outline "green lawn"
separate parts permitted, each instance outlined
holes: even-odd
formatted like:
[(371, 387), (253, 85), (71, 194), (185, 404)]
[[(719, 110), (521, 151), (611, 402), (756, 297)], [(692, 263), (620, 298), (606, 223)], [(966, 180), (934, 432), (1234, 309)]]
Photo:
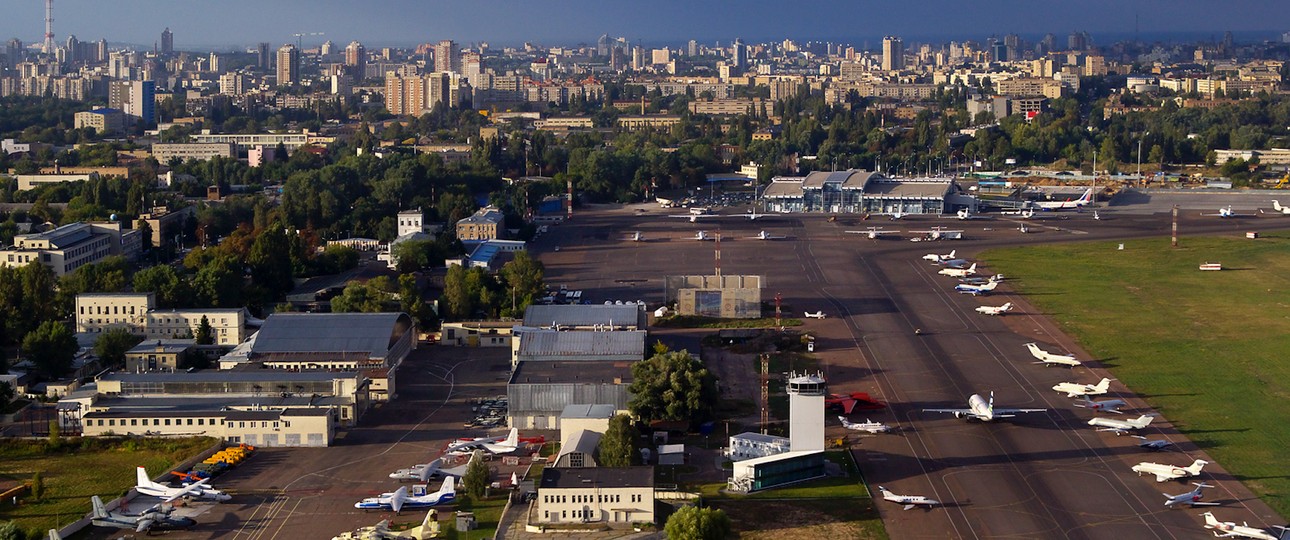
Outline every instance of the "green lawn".
[(154, 475), (209, 448), (215, 441), (211, 438), (111, 440), (64, 438), (58, 450), (49, 450), (45, 441), (0, 440), (0, 476), (6, 480), (28, 482), (36, 471), (41, 471), (46, 493), (42, 500), (36, 501), (28, 497), (20, 499), (20, 505), (15, 507), (8, 501), (0, 502), (0, 521), (16, 520), (22, 528), (41, 532), (70, 523), (89, 512), (91, 495), (100, 495), (106, 500), (118, 497), (134, 485), (136, 466), (144, 466)]
[[(1281, 233), (1255, 240), (1240, 238), (1183, 238), (1179, 249), (1169, 247), (1169, 239), (1129, 240), (1121, 252), (1114, 243), (1087, 243), (992, 250), (981, 255), (995, 270), (1010, 277), (1009, 284), (1026, 295), (1035, 306), (1049, 314), (1090, 353), (1110, 367), (1115, 377), (1143, 398), (1281, 514), (1290, 516), (1290, 406), (1290, 363), (1282, 358), (1290, 348), (1290, 237)], [(1223, 263), (1224, 272), (1201, 272), (1197, 266), (1207, 262)]]
[[(458, 500), (457, 511), (468, 511), (473, 512), (476, 520), (476, 530), (462, 532), (455, 529), (455, 514), (446, 514), (441, 512), (440, 519), (449, 518), (448, 522), (443, 523), (443, 533), (440, 537), (451, 540), (486, 539), (492, 538), (495, 533), (507, 501), (507, 493), (502, 493), (501, 495), (477, 501), (470, 497), (463, 497)], [(524, 528), (521, 522), (518, 527)]]

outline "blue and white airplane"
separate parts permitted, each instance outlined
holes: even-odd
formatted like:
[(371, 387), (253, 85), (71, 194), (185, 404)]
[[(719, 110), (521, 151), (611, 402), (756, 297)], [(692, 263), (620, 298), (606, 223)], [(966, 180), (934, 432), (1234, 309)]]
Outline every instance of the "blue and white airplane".
[(371, 510), (385, 510), (390, 509), (398, 513), (405, 507), (413, 509), (427, 508), (455, 501), (455, 478), (447, 477), (439, 490), (435, 492), (422, 495), (409, 495), (407, 486), (401, 487), (393, 493), (385, 493), (377, 497), (366, 498), (354, 505), (356, 509)]

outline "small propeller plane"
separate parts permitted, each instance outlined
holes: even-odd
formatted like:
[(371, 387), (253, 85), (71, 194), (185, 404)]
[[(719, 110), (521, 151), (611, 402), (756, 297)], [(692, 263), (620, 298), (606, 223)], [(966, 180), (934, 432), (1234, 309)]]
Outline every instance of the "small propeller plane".
[(1165, 464), (1150, 462), (1142, 462), (1130, 468), (1140, 476), (1144, 474), (1156, 475), (1157, 482), (1161, 482), (1199, 476), (1203, 468), (1209, 462), (1201, 459), (1196, 459), (1192, 464), (1186, 467), (1179, 467)]
[(424, 483), (435, 477), (463, 477), (470, 463), (478, 459), (481, 450), (476, 450), (466, 464), (450, 468), (442, 468), (443, 459), (439, 458), (424, 464), (417, 464), (405, 469), (401, 469), (389, 474), (389, 478), (402, 481), (419, 481)]
[(803, 313), (806, 318), (822, 319), (821, 320), (826, 318), (826, 314), (821, 310), (813, 313), (808, 311)]
[(642, 242), (647, 241), (643, 233), (639, 231), (635, 231), (628, 237), (625, 239), (634, 242)]
[(1149, 415), (1142, 415), (1137, 418), (1130, 420), (1123, 420), (1105, 417), (1096, 417), (1088, 421), (1088, 425), (1100, 428), (1096, 431), (1106, 431), (1115, 432), (1117, 436), (1125, 434), (1129, 432), (1147, 427), (1152, 422), (1153, 417)]
[(843, 416), (837, 416), (843, 427), (849, 430), (864, 431), (872, 434), (885, 433), (892, 431), (892, 427), (880, 422), (875, 422), (868, 420), (864, 422), (860, 423), (851, 422)]
[(973, 263), (968, 268), (944, 268), (938, 271), (938, 274), (958, 278), (962, 278), (972, 276), (976, 274), (977, 263)]
[(714, 236), (708, 234), (706, 231), (700, 230), (695, 233), (695, 235), (689, 239), (700, 241), (710, 241), (715, 240)]
[(491, 454), (497, 455), (508, 454), (516, 452), (520, 445), (517, 428), (512, 427), (505, 437), (491, 437), (457, 442), (450, 445), (445, 452), (451, 455), (464, 455), (468, 453), (472, 454), (477, 450), (483, 450)]
[(845, 233), (852, 234), (861, 234), (872, 240), (874, 239), (878, 239), (885, 234), (897, 234), (901, 231), (887, 230), (875, 227), (870, 227), (864, 230), (846, 230)]
[(1227, 207), (1218, 209), (1218, 213), (1214, 214), (1206, 214), (1202, 213), (1201, 216), (1216, 216), (1222, 218), (1230, 218), (1253, 217), (1253, 214), (1241, 214), (1234, 211), (1232, 205)]
[(788, 236), (780, 236), (772, 235), (766, 231), (762, 230), (756, 235), (752, 237), (748, 237), (749, 239), (764, 240), (779, 240), (788, 239)]
[(896, 503), (902, 505), (905, 510), (909, 510), (921, 505), (929, 507), (942, 504), (940, 502), (924, 496), (906, 495), (899, 495), (892, 492), (882, 486), (878, 486), (879, 491), (881, 492), (884, 500)]
[(669, 215), (666, 217), (685, 219), (692, 223), (695, 223), (702, 219), (713, 219), (723, 217), (716, 214), (703, 213), (699, 214), (691, 213), (689, 214), (675, 214)]
[(976, 308), (975, 311), (987, 315), (996, 316), (1000, 316), (1012, 310), (1013, 305), (1009, 302), (999, 306), (981, 306)]
[(1220, 522), (1210, 511), (1202, 514), (1206, 521), (1205, 528), (1214, 530), (1214, 536), (1221, 538), (1248, 538), (1258, 540), (1281, 540), (1286, 538), (1287, 527), (1277, 526), (1276, 528), (1281, 530), (1280, 534), (1274, 535), (1263, 529), (1249, 526), (1247, 521), (1238, 526), (1235, 522)]
[(354, 505), (355, 509), (370, 510), (392, 510), (397, 514), (405, 507), (414, 509), (419, 508), (427, 508), (438, 505), (453, 502), (455, 498), (455, 481), (454, 477), (447, 477), (437, 492), (418, 495), (409, 495), (407, 486), (402, 486), (392, 493), (385, 493), (377, 497), (366, 498)]
[(912, 241), (918, 241), (927, 240), (932, 241), (946, 239), (960, 239), (964, 230), (952, 230), (943, 228), (938, 226), (928, 230), (910, 231), (908, 232), (924, 235), (920, 237), (911, 238)]
[(1284, 215), (1290, 215), (1290, 207), (1285, 207), (1280, 204), (1278, 200), (1272, 200), (1274, 211), (1278, 212)]
[(1126, 406), (1126, 401), (1119, 399), (1093, 400), (1085, 395), (1082, 402), (1075, 403), (1075, 406), (1092, 410), (1096, 412), (1105, 412), (1119, 414), (1123, 414), (1118, 407)]
[(1161, 451), (1173, 446), (1173, 443), (1167, 440), (1161, 439), (1155, 439), (1153, 440), (1143, 436), (1135, 435), (1132, 437), (1143, 440), (1136, 446), (1153, 451)]
[(390, 529), (390, 520), (383, 520), (374, 526), (363, 527), (351, 532), (346, 532), (332, 538), (332, 540), (426, 540), (438, 537), (440, 535), (437, 510), (432, 508), (427, 514), (420, 526), (405, 531), (395, 531)]
[(975, 296), (986, 294), (994, 291), (998, 284), (998, 281), (990, 281), (981, 285), (974, 285), (963, 283), (956, 285), (955, 290), (960, 293), (969, 294)]
[(1215, 502), (1202, 502), (1203, 496), (1202, 489), (1215, 486), (1203, 483), (1193, 483), (1196, 488), (1188, 492), (1176, 495), (1171, 495), (1166, 493), (1162, 493), (1166, 498), (1165, 507), (1171, 507), (1181, 504), (1185, 504), (1193, 506), (1216, 506), (1221, 503)]
[(886, 214), (892, 220), (899, 220), (910, 215), (907, 213), (898, 211), (894, 211)]
[(956, 250), (952, 250), (948, 254), (942, 255), (931, 253), (924, 255), (922, 259), (940, 264), (954, 259), (956, 255)]
[(1034, 342), (1025, 344), (1027, 348), (1034, 357), (1041, 363), (1047, 365), (1064, 365), (1072, 367), (1082, 366), (1082, 362), (1076, 360), (1073, 355), (1061, 355), (1050, 353), (1039, 348)]
[(1002, 408), (996, 409), (993, 404), (994, 400), (994, 394), (992, 391), (988, 401), (978, 394), (973, 394), (968, 401), (968, 409), (923, 409), (923, 412), (945, 413), (952, 414), (957, 418), (964, 418), (986, 422), (999, 418), (1010, 418), (1022, 413), (1028, 413), (1047, 412), (1048, 409), (1016, 409)]
[(169, 530), (188, 529), (196, 525), (196, 521), (188, 517), (172, 517), (173, 507), (157, 504), (138, 514), (133, 514), (107, 510), (100, 497), (96, 495), (92, 497), (92, 510), (91, 523), (96, 526), (123, 529), (133, 529), (137, 532), (145, 532)]
[(962, 220), (990, 219), (990, 217), (977, 214), (974, 214), (969, 210), (965, 208), (956, 212), (957, 219)]
[(1104, 394), (1108, 392), (1111, 379), (1104, 378), (1096, 384), (1091, 384), (1067, 382), (1062, 382), (1053, 386), (1052, 389), (1060, 393), (1065, 393), (1070, 398), (1091, 396)]

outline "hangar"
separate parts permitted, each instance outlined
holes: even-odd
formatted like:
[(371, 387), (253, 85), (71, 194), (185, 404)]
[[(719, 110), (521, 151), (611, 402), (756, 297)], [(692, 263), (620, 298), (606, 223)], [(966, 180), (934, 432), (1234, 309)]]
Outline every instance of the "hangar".
[(761, 290), (764, 286), (763, 276), (751, 275), (690, 275), (688, 276), (666, 276), (665, 281), (665, 302), (676, 304), (679, 315), (692, 315), (727, 318), (761, 318)]
[(775, 177), (760, 196), (767, 212), (792, 213), (882, 213), (941, 214), (961, 207), (975, 207), (975, 198), (962, 192), (951, 178), (890, 178), (879, 172), (852, 169), (841, 171), (821, 171), (813, 172), (804, 177)]

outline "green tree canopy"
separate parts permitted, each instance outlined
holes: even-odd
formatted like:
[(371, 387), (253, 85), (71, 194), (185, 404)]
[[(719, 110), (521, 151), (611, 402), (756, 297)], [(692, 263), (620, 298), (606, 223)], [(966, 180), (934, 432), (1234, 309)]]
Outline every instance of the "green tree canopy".
[(194, 335), (195, 344), (200, 345), (211, 345), (215, 341), (212, 327), (206, 315), (203, 315), (200, 320)]
[(75, 337), (66, 324), (53, 320), (43, 322), (36, 329), (24, 336), (22, 343), (23, 354), (34, 363), (38, 372), (48, 378), (56, 379), (62, 376), (72, 365), (78, 347)]
[(173, 266), (164, 264), (143, 269), (133, 275), (133, 287), (136, 292), (150, 292), (154, 293), (158, 307), (163, 308), (175, 308), (190, 302), (192, 292), (191, 287), (186, 277), (178, 272)]
[(353, 312), (373, 313), (389, 311), (386, 307), (387, 303), (391, 299), (390, 288), (390, 281), (385, 275), (363, 282), (352, 282), (347, 285), (341, 294), (333, 298), (330, 303), (332, 312), (338, 313)]
[(94, 345), (94, 352), (103, 362), (107, 366), (124, 366), (127, 352), (142, 341), (143, 337), (132, 334), (127, 330), (120, 328), (116, 328), (100, 334)]
[(521, 313), (536, 299), (545, 295), (544, 272), (544, 264), (532, 257), (526, 250), (515, 253), (514, 259), (502, 266), (501, 274), (512, 295), (514, 302), (511, 316)]
[(634, 364), (632, 368), (633, 380), (629, 388), (632, 395), (627, 407), (635, 417), (645, 420), (683, 420), (695, 422), (707, 421), (711, 416), (718, 395), (717, 378), (700, 362), (692, 358), (687, 350), (676, 352), (666, 352)]
[(625, 467), (639, 464), (639, 453), (636, 447), (636, 443), (639, 439), (640, 433), (633, 424), (630, 417), (625, 414), (619, 414), (610, 419), (609, 425), (599, 444), (598, 457), (598, 465), (604, 467)]
[(466, 472), (462, 479), (463, 488), (471, 497), (478, 498), (483, 496), (490, 480), (490, 472), (488, 466), (477, 456), (472, 456), (468, 464)]
[(709, 508), (701, 508), (694, 506), (685, 506), (678, 510), (669, 517), (664, 529), (668, 540), (724, 540), (732, 534), (732, 526), (729, 518), (722, 510)]

